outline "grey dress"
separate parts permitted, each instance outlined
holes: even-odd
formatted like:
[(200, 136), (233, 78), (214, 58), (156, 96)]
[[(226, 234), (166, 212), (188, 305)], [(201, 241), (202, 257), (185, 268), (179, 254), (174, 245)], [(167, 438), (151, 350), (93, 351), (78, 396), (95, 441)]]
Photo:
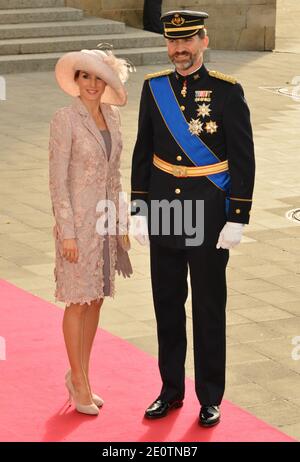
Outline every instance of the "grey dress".
[[(104, 296), (105, 296), (109, 295), (110, 291), (110, 269), (109, 246), (109, 237), (107, 234), (104, 239), (103, 255), (104, 261), (103, 275), (104, 279)], [(107, 156), (108, 160), (109, 160), (111, 152), (111, 149), (112, 145), (110, 132), (107, 130), (100, 130), (100, 132), (103, 137), (105, 143)]]

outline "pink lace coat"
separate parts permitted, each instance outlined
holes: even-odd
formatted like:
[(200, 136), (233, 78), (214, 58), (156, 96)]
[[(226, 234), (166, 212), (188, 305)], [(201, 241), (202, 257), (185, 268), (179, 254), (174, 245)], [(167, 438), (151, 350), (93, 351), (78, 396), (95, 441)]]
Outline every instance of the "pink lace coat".
[[(121, 190), (120, 159), (122, 144), (120, 129), (120, 116), (117, 108), (106, 104), (101, 104), (101, 109), (111, 135), (112, 143), (111, 155), (108, 162), (106, 153), (105, 142), (93, 119), (78, 96), (71, 106), (62, 108), (55, 113), (50, 125), (49, 156), (49, 180), (50, 192), (55, 220), (53, 231), (55, 242), (56, 257), (54, 273), (56, 284), (55, 297), (56, 301), (63, 301), (68, 305), (72, 303), (89, 303), (104, 296), (103, 289), (104, 282), (103, 271), (103, 236), (96, 232), (96, 223), (101, 214), (96, 211), (98, 200), (105, 200), (106, 196), (115, 203), (118, 215), (118, 195)], [(62, 241), (67, 238), (76, 238), (79, 252), (79, 258), (77, 263), (69, 263), (62, 255)], [(109, 296), (114, 296), (116, 252), (117, 241), (116, 236), (110, 235), (109, 240), (110, 270), (110, 291)]]

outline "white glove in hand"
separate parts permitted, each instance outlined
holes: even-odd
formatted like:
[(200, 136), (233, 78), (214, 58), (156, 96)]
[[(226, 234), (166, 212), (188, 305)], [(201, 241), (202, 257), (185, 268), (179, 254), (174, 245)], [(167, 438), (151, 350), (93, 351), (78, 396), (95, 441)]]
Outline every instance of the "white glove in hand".
[(242, 236), (244, 224), (240, 223), (231, 222), (227, 222), (220, 233), (218, 241), (216, 247), (217, 249), (221, 248), (226, 249), (230, 249), (234, 247), (240, 243)]
[(148, 227), (147, 220), (146, 216), (145, 216), (133, 215), (135, 216), (131, 216), (130, 223), (130, 234), (133, 235), (136, 240), (142, 245), (149, 245)]

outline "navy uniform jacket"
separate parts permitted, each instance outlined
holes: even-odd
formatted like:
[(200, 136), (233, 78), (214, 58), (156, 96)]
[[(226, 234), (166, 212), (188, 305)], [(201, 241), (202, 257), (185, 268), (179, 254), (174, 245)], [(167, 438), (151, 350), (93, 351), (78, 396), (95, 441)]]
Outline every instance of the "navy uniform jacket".
[[(153, 154), (174, 165), (195, 166), (181, 149), (172, 136), (158, 109), (149, 85), (150, 77), (145, 80), (141, 96), (138, 131), (132, 162), (131, 196), (132, 204), (138, 199), (144, 199), (149, 205), (152, 200), (204, 200), (204, 245), (216, 245), (219, 234), (226, 221), (248, 224), (254, 184), (255, 165), (253, 140), (249, 109), (245, 100), (242, 86), (232, 78), (218, 72), (208, 71), (203, 64), (200, 69), (189, 76), (183, 77), (175, 71), (168, 72), (171, 85), (187, 122), (199, 118), (205, 128), (199, 136), (221, 161), (228, 160), (231, 183), (229, 210), (225, 212), (225, 192), (219, 188), (206, 177), (178, 178), (157, 168), (153, 163)], [(151, 236), (150, 215), (149, 222), (150, 238), (164, 245), (174, 247), (185, 247), (185, 234), (166, 236)], [(198, 115), (196, 109), (204, 103), (208, 108), (204, 117)], [(186, 79), (186, 97), (180, 94)], [(152, 75), (152, 78), (161, 78), (158, 73)], [(197, 96), (201, 101), (195, 102)]]

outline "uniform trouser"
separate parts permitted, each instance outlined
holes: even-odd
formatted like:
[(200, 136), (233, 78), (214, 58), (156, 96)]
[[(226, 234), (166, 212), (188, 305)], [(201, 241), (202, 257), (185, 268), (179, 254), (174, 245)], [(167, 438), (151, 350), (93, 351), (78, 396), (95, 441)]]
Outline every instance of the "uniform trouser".
[(197, 396), (201, 405), (219, 405), (222, 399), (225, 387), (225, 360), (226, 348), (225, 330), (226, 322), (225, 318), (226, 296), (226, 267), (229, 256), (229, 251), (213, 247), (192, 247), (185, 249), (174, 249), (161, 246), (156, 243), (150, 242), (152, 287), (157, 326), (159, 353), (159, 368), (163, 384), (159, 399), (170, 401), (184, 398), (185, 384), (185, 361), (187, 344), (185, 303), (188, 295), (187, 277), (188, 267), (190, 272), (192, 296), (193, 336), (194, 350), (195, 386)]
[(143, 19), (143, 21), (144, 29), (147, 30), (159, 33), (163, 33), (163, 28), (162, 23), (160, 20), (162, 4), (162, 0), (144, 0)]

